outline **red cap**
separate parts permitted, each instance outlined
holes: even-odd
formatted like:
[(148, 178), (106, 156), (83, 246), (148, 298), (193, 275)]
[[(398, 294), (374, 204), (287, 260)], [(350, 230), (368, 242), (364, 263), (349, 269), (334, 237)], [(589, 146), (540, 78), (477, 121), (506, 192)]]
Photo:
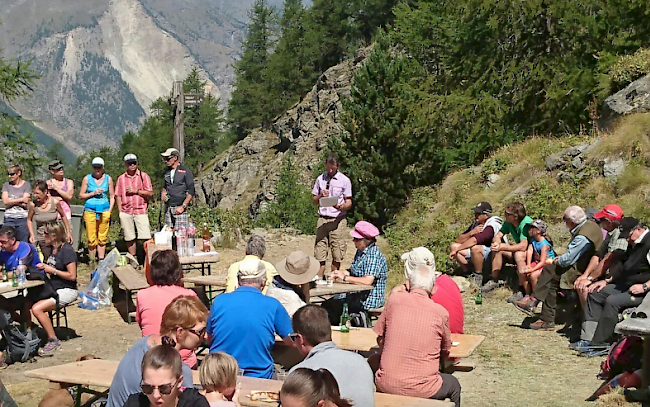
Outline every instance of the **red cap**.
[(623, 211), (618, 205), (614, 204), (610, 204), (605, 206), (602, 210), (594, 214), (594, 217), (597, 219), (606, 218), (612, 221), (620, 221), (623, 217)]

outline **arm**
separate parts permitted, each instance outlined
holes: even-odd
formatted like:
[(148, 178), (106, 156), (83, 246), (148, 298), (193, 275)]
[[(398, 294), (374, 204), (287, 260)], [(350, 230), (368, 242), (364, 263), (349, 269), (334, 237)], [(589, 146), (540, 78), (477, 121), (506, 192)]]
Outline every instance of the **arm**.
[(153, 196), (153, 191), (152, 184), (149, 175), (145, 173), (140, 172), (143, 176), (143, 189), (138, 190), (137, 189), (136, 194), (146, 199), (147, 199)]
[(341, 211), (347, 211), (351, 208), (352, 204), (352, 198), (350, 197), (346, 197), (344, 203), (342, 204), (338, 204), (334, 206), (337, 209)]
[(109, 185), (109, 214), (113, 210), (115, 203), (115, 199), (114, 184), (112, 179), (109, 175), (108, 181)]
[(65, 191), (58, 187), (52, 182), (48, 182), (48, 187), (51, 189), (55, 190), (64, 200), (68, 201), (72, 199), (74, 194), (74, 183), (71, 179), (67, 179), (64, 181), (68, 184), (68, 188), (67, 191)]
[[(462, 245), (464, 244), (473, 237), (479, 233), (480, 233), (483, 228), (483, 225), (477, 225), (466, 232), (459, 235), (456, 239), (456, 243), (460, 243)], [(469, 246), (462, 246), (462, 248), (457, 249), (459, 250), (463, 250), (472, 246), (476, 244), (477, 243), (475, 243)], [(473, 241), (476, 242), (476, 239)]]
[(511, 252), (524, 251), (527, 249), (528, 243), (528, 239), (524, 238), (525, 239), (521, 239), (519, 243), (515, 244), (501, 244), (500, 247), (500, 251), (507, 251)]
[[(2, 191), (2, 198), (3, 204), (7, 206), (12, 205), (19, 205), (25, 203), (26, 203), (24, 197), (20, 198), (12, 199), (14, 198), (9, 198), (9, 195), (7, 191)], [(27, 202), (29, 202), (29, 194), (26, 194), (28, 198)]]
[(238, 263), (234, 263), (229, 267), (227, 275), (225, 294), (226, 293), (234, 292), (237, 287), (238, 282), (237, 280), (238, 266), (237, 268)]
[(531, 265), (534, 249), (532, 245), (533, 244), (529, 245), (526, 251), (526, 265), (529, 266)]
[(84, 177), (81, 184), (79, 194), (79, 198), (84, 200), (90, 198), (96, 194), (93, 193), (87, 193), (87, 190), (88, 182), (86, 177)]
[(75, 281), (77, 274), (76, 267), (77, 269), (76, 262), (72, 261), (66, 265), (66, 270), (62, 271), (63, 270), (58, 270), (54, 267), (50, 265), (42, 263), (39, 263), (37, 267), (43, 270), (48, 274), (52, 274), (69, 281)]
[(325, 190), (321, 190), (319, 183), (319, 181), (320, 175), (316, 180), (314, 186), (312, 190), (312, 203), (316, 205), (319, 205), (319, 199), (328, 195), (327, 191)]
[(561, 256), (556, 258), (555, 262), (558, 266), (566, 268), (574, 264), (580, 257), (583, 254), (589, 249), (591, 243), (585, 236), (578, 235), (571, 241), (566, 252)]
[(68, 243), (72, 244), (73, 240), (70, 226), (69, 221), (61, 205), (61, 201), (57, 201), (56, 205), (57, 211), (58, 212), (65, 227), (66, 232), (68, 241)]
[(35, 243), (35, 236), (33, 228), (34, 203), (30, 203), (29, 206), (28, 211), (27, 222), (27, 226), (29, 233), (29, 242), (33, 244)]
[(650, 288), (650, 279), (649, 281), (639, 284), (635, 284), (630, 287), (628, 291), (632, 294), (635, 295), (645, 295), (648, 291), (649, 286)]
[(115, 202), (118, 207), (118, 213), (120, 210), (121, 207), (122, 209), (122, 202), (121, 195), (116, 194), (115, 197)]
[[(546, 261), (548, 256), (548, 246), (544, 245), (542, 248), (540, 256), (540, 260), (538, 264), (532, 269), (529, 270), (528, 273), (536, 272), (536, 271), (540, 270), (546, 265)], [(532, 248), (532, 244), (530, 247)]]

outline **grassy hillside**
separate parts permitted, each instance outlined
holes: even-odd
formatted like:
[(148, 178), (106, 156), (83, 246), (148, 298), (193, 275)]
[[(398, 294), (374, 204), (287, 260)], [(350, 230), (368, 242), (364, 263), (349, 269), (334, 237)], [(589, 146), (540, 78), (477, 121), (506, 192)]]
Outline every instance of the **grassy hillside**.
[[(512, 201), (519, 201), (525, 204), (529, 216), (542, 219), (549, 224), (549, 232), (560, 252), (564, 251), (568, 238), (568, 232), (561, 221), (564, 209), (573, 204), (585, 207), (601, 207), (608, 203), (618, 203), (628, 215), (650, 221), (650, 208), (647, 204), (650, 194), (650, 114), (638, 114), (621, 119), (608, 133), (571, 135), (561, 138), (532, 137), (524, 142), (503, 147), (480, 165), (450, 174), (439, 186), (418, 189), (414, 191), (406, 207), (387, 229), (386, 236), (390, 244), (389, 258), (391, 273), (389, 285), (394, 285), (403, 279), (399, 255), (417, 246), (427, 246), (435, 255), (438, 269), (449, 273), (453, 267), (447, 257), (449, 244), (473, 219), (472, 207), (479, 201), (490, 201), (496, 214), (502, 217), (505, 205)], [(569, 164), (564, 176), (558, 181), (559, 170), (547, 171), (545, 164), (547, 157), (562, 150), (586, 142), (592, 144), (583, 155), (583, 169), (578, 170)], [(617, 158), (626, 160), (625, 170), (616, 178), (603, 178), (603, 161)], [(498, 181), (490, 187), (485, 187), (490, 174), (500, 175)]]

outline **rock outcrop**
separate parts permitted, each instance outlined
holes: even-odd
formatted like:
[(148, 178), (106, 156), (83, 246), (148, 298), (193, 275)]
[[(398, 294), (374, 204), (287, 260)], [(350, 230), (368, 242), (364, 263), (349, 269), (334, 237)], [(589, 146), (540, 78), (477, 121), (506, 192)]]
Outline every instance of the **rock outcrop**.
[(604, 104), (603, 119), (607, 122), (614, 118), (635, 113), (644, 113), (650, 111), (650, 73), (632, 83), (623, 89), (605, 99)]
[(368, 49), (362, 49), (351, 59), (329, 69), (320, 76), (316, 84), (301, 102), (275, 120), (270, 131), (255, 131), (220, 155), (197, 179), (196, 183), (198, 200), (210, 206), (226, 209), (237, 208), (247, 208), (253, 216), (259, 213), (269, 201), (273, 199), (275, 184), (286, 153), (291, 151), (295, 163), (304, 175), (302, 187), (309, 188), (313, 181), (310, 176), (314, 167), (320, 161), (320, 151), (324, 149), (330, 136), (339, 134), (344, 130), (340, 122), (343, 109), (341, 101), (349, 96), (351, 83), (356, 69), (362, 64), (368, 54)]

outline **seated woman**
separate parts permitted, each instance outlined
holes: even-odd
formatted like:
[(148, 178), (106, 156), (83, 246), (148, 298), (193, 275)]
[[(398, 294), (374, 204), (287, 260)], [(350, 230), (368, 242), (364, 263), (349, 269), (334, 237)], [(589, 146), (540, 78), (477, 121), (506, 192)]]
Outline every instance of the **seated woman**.
[[(62, 222), (48, 223), (43, 232), (46, 245), (51, 246), (52, 252), (44, 263), (39, 263), (36, 267), (49, 275), (52, 287), (57, 292), (59, 307), (72, 303), (77, 297), (77, 257), (74, 249), (68, 242), (68, 235)], [(55, 310), (56, 304), (56, 299), (52, 297), (35, 302), (31, 307), (31, 311), (48, 335), (48, 343), (42, 348), (42, 352), (49, 353), (54, 351), (61, 345), (56, 336), (47, 312)]]
[(309, 287), (308, 283), (317, 275), (320, 265), (316, 259), (301, 251), (296, 251), (291, 253), (274, 267), (279, 275), (277, 275), (273, 278), (272, 284), (268, 288), (267, 295), (278, 300), (291, 316), (309, 301)]
[(142, 360), (141, 369), (141, 392), (129, 396), (123, 407), (210, 407), (205, 397), (199, 393), (197, 389), (191, 388), (183, 389), (183, 365), (178, 351), (172, 346), (163, 344), (154, 347), (147, 351)]
[[(195, 350), (199, 347), (203, 340), (205, 335), (207, 318), (209, 314), (208, 310), (197, 297), (189, 296), (181, 296), (173, 300), (164, 310), (159, 334), (153, 334), (140, 339), (130, 348), (120, 362), (111, 384), (106, 407), (122, 407), (130, 395), (140, 393), (142, 377), (142, 364), (144, 356), (148, 350), (163, 343), (174, 347), (178, 351), (182, 349)], [(193, 388), (192, 372), (189, 366), (183, 363), (182, 368), (182, 387)]]
[(350, 313), (357, 313), (378, 308), (384, 305), (386, 282), (388, 272), (386, 259), (379, 249), (376, 244), (376, 238), (380, 233), (378, 229), (370, 223), (365, 221), (355, 223), (354, 229), (350, 233), (357, 251), (349, 270), (333, 270), (332, 277), (351, 284), (368, 285), (374, 286), (372, 290), (346, 295), (335, 296), (322, 304), (328, 311), (332, 325), (338, 325), (343, 306), (347, 301)]
[[(180, 296), (197, 296), (195, 292), (189, 289), (183, 288), (181, 280), (182, 276), (182, 268), (177, 253), (172, 250), (162, 250), (153, 254), (151, 261), (151, 286), (137, 293), (136, 319), (141, 329), (143, 337), (159, 333), (164, 310), (174, 299)], [(180, 353), (184, 363), (193, 368), (197, 365), (197, 359), (194, 351), (181, 349)]]
[(308, 368), (299, 368), (289, 374), (284, 382), (280, 391), (280, 405), (288, 407), (350, 407), (353, 405), (347, 400), (341, 398), (338, 385), (333, 375), (326, 369), (313, 370)]

